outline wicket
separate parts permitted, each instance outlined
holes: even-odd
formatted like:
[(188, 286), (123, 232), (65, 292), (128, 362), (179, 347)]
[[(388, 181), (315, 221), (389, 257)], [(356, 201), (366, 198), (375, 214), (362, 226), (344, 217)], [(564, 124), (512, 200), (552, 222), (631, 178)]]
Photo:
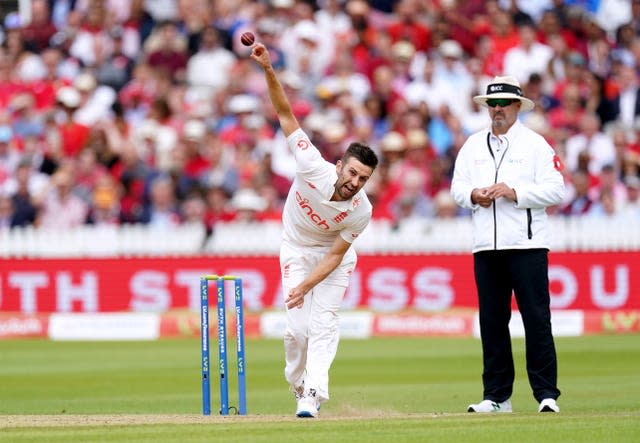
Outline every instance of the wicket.
[[(209, 334), (209, 306), (208, 293), (209, 281), (216, 281), (217, 287), (218, 348), (219, 354), (218, 368), (219, 372), (220, 394), (220, 415), (229, 415), (229, 409), (235, 409), (237, 415), (247, 415), (246, 398), (246, 378), (242, 287), (242, 278), (228, 275), (205, 275), (200, 278), (201, 308), (201, 345), (202, 367), (202, 399), (203, 415), (211, 415), (210, 392)], [(234, 281), (237, 356), (238, 386), (238, 394), (239, 400), (238, 407), (229, 406), (227, 353), (226, 330), (225, 281)]]

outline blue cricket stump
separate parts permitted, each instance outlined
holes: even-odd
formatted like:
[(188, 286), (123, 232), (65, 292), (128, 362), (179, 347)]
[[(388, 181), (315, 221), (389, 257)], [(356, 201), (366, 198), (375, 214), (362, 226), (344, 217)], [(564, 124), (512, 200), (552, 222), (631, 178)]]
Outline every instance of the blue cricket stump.
[[(210, 398), (210, 371), (209, 348), (209, 312), (208, 287), (211, 280), (216, 281), (217, 297), (218, 343), (219, 358), (218, 364), (220, 391), (220, 415), (229, 415), (229, 409), (235, 409), (238, 415), (247, 415), (246, 396), (246, 371), (242, 290), (242, 282), (241, 278), (230, 276), (207, 275), (200, 278), (201, 311), (202, 396), (203, 408), (203, 415), (210, 415), (211, 411)], [(239, 404), (237, 408), (229, 406), (228, 381), (228, 369), (226, 331), (225, 281), (234, 281), (234, 289), (237, 353), (238, 389)]]

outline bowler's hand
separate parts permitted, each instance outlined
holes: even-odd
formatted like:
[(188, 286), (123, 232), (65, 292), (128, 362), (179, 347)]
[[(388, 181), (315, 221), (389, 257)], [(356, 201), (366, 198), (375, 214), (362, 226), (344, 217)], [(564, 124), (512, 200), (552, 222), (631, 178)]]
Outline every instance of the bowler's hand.
[(251, 57), (256, 62), (264, 69), (268, 69), (271, 65), (271, 63), (268, 50), (266, 48), (262, 43), (255, 43), (252, 48)]
[(490, 188), (474, 188), (471, 194), (471, 201), (475, 204), (477, 204), (484, 208), (488, 208), (493, 203), (493, 199), (489, 196), (488, 189)]
[(517, 201), (517, 198), (515, 190), (507, 185), (503, 182), (488, 186), (490, 187), (486, 188), (487, 194), (490, 198), (494, 200), (503, 197), (513, 201)]
[(304, 302), (304, 297), (307, 291), (303, 291), (299, 286), (290, 290), (286, 299), (285, 302), (287, 309), (291, 309), (295, 307), (300, 308), (302, 307)]

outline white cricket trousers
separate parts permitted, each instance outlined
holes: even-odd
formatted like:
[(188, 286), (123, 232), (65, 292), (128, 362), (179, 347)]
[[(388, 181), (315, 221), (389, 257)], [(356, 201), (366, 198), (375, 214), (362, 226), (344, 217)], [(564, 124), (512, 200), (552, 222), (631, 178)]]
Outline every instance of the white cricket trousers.
[[(303, 307), (299, 308), (286, 309), (287, 326), (284, 337), (285, 359), (285, 378), (293, 391), (303, 386), (306, 394), (313, 388), (319, 401), (323, 402), (329, 400), (329, 370), (337, 352), (339, 340), (339, 310), (352, 272), (356, 263), (356, 254), (351, 248), (340, 265), (326, 278), (305, 295)], [(325, 250), (295, 247), (284, 243), (281, 249), (280, 260), (282, 275), (283, 294), (286, 300), (289, 290), (300, 284), (325, 254)]]

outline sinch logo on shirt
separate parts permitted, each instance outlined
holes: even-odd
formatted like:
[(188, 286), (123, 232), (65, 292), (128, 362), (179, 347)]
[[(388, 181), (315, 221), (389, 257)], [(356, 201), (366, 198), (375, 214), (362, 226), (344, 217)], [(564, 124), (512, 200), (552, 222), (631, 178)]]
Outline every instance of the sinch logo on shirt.
[(310, 141), (302, 139), (304, 140), (299, 140), (297, 143), (297, 147), (301, 150), (306, 150), (309, 146), (309, 142)]
[(298, 205), (302, 208), (309, 219), (318, 227), (324, 230), (329, 230), (329, 226), (326, 220), (322, 219), (322, 217), (314, 211), (312, 207), (309, 204), (309, 200), (303, 197), (300, 193), (296, 191), (295, 195)]

